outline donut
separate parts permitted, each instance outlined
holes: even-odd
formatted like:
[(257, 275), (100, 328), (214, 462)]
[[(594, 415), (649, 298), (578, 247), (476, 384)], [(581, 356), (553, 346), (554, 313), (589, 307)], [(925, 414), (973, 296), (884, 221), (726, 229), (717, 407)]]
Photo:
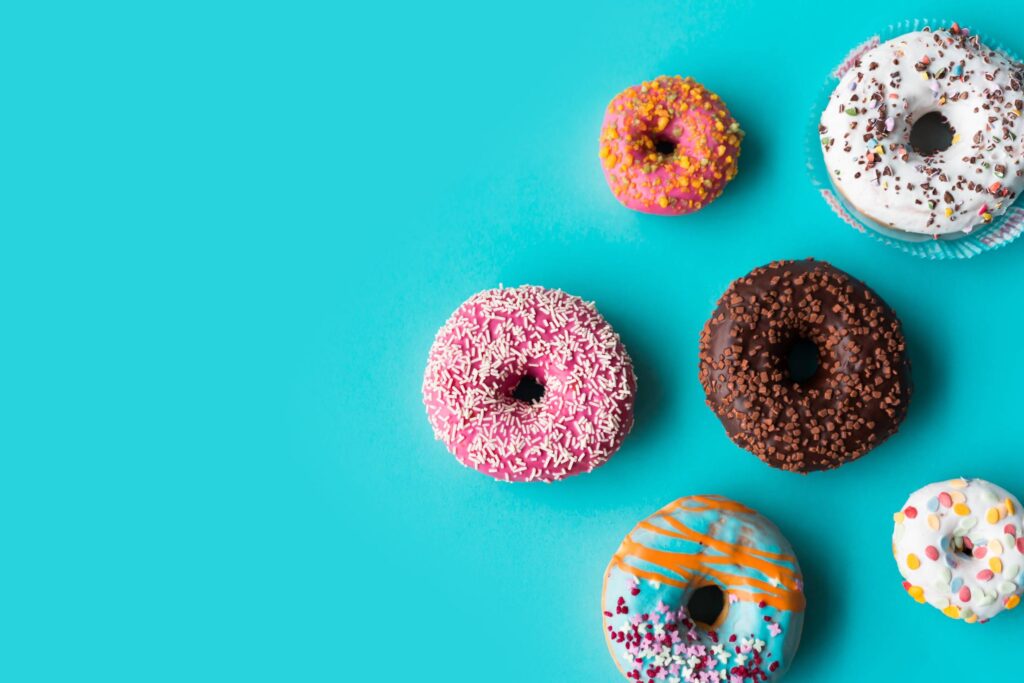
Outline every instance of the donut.
[(553, 481), (591, 470), (605, 462), (618, 448), (632, 426), (636, 383), (632, 362), (618, 335), (591, 304), (561, 291), (534, 286), (491, 289), (475, 294), (459, 307), (438, 332), (430, 351), (422, 388), (423, 400), (435, 435), (462, 464), (500, 480), (512, 482)]
[(793, 550), (776, 526), (753, 510), (723, 497), (710, 495), (679, 498), (637, 525), (623, 540), (606, 570), (602, 594), (602, 613), (606, 642), (617, 667), (629, 680), (651, 682), (774, 681), (784, 674), (796, 652), (802, 630), (805, 602), (801, 573)]
[(736, 174), (743, 132), (719, 97), (691, 78), (662, 76), (620, 92), (608, 105), (601, 130), (599, 154), (608, 184), (616, 198), (628, 208), (645, 213), (673, 216), (697, 211), (718, 197), (726, 185)]
[[(789, 471), (806, 472), (833, 468), (860, 457), (894, 433), (905, 416), (911, 392), (909, 365), (900, 321), (880, 297), (861, 282), (825, 262), (809, 259), (801, 261), (774, 261), (732, 282), (700, 335), (699, 376), (709, 406), (720, 419), (730, 439), (771, 466)], [(817, 349), (818, 365), (812, 375), (798, 382), (789, 372), (788, 355), (796, 344), (810, 342)]]
[(972, 623), (984, 623), (1001, 612), (1019, 606), (1024, 588), (1024, 511), (1019, 500), (1002, 488), (985, 480), (959, 478), (928, 485), (912, 493), (903, 508), (894, 514), (892, 549), (900, 572), (904, 579), (903, 587), (917, 602), (930, 604), (949, 617)]
[[(875, 223), (898, 231), (935, 236), (969, 232), (1006, 211), (1024, 186), (1024, 118), (1024, 67), (999, 51), (987, 47), (955, 23), (950, 29), (915, 31), (884, 42), (864, 51), (841, 77), (820, 119), (821, 146), (832, 183), (851, 206)], [(913, 145), (915, 124), (928, 117), (947, 127), (952, 144), (939, 151)]]

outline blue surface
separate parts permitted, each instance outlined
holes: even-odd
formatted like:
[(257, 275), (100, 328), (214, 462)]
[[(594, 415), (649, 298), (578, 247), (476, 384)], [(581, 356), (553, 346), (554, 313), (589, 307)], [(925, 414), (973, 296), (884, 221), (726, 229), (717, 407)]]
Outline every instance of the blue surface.
[[(970, 652), (995, 665), (1020, 646), (1024, 609), (977, 628), (952, 621), (904, 595), (889, 549), (892, 511), (924, 483), (958, 474), (988, 478), (1024, 497), (1021, 336), (1024, 250), (1020, 244), (964, 262), (925, 262), (876, 243), (840, 223), (810, 188), (801, 158), (808, 107), (825, 75), (852, 47), (891, 20), (952, 13), (955, 2), (823, 4), (815, 12), (778, 11), (772, 3), (653, 3), (633, 9), (605, 0), (571, 3), (524, 1), (510, 5), (417, 3), (407, 6), (280, 3), (5, 7), (0, 13), (4, 92), (0, 204), (0, 305), (3, 311), (0, 527), (0, 679), (14, 681), (617, 681), (600, 628), (599, 595), (604, 565), (632, 524), (681, 494), (720, 493), (762, 510), (789, 536), (807, 576), (806, 637), (786, 681), (929, 680), (952, 674), (950, 652)], [(836, 471), (804, 477), (772, 470), (730, 443), (704, 402), (697, 376), (697, 334), (730, 280), (774, 258), (824, 258), (870, 283), (904, 320), (918, 389), (902, 432), (878, 450)], [(552, 485), (505, 486), (461, 467), (432, 437), (418, 393), (432, 335), (463, 299), (495, 284), (546, 284), (596, 301), (634, 356), (640, 380), (636, 427), (619, 454), (596, 472)], [(649, 218), (620, 208), (603, 183), (596, 142), (604, 106), (621, 88), (661, 73), (692, 74), (722, 96), (747, 132), (738, 177), (721, 199), (696, 216)], [(1024, 5), (964, 5), (958, 21), (1013, 44)]]

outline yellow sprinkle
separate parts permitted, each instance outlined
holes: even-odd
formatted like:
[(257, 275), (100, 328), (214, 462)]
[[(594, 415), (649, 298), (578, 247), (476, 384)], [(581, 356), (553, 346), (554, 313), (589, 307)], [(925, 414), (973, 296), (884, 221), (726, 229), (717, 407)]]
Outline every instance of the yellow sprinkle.
[(962, 137), (958, 134), (954, 134), (951, 145), (952, 144), (957, 144), (961, 138)]
[(966, 516), (970, 514), (970, 510), (968, 506), (963, 503), (958, 503), (954, 505), (953, 510), (957, 515), (962, 516)]
[(1015, 514), (1015, 508), (1011, 500), (1008, 498), (1004, 501), (1004, 505), (1007, 510), (1007, 514), (1011, 515)]
[(911, 586), (908, 590), (908, 592), (917, 602), (922, 603), (925, 601), (923, 588), (919, 586)]
[(657, 200), (657, 202), (662, 208), (666, 208), (669, 203), (668, 197), (664, 195), (660, 195)]
[(600, 158), (604, 159), (604, 158), (608, 156), (610, 152), (610, 148), (606, 145), (603, 145), (600, 150), (599, 154)]
[(905, 516), (903, 512), (897, 512), (893, 514), (893, 519), (896, 524), (902, 524), (905, 520)]
[(656, 129), (656, 132), (660, 132), (664, 130), (667, 126), (669, 122), (668, 117), (664, 116), (658, 118)]
[(979, 617), (975, 614), (971, 614), (971, 616), (964, 619), (965, 623), (967, 623), (972, 624), (977, 622), (978, 618)]
[(726, 151), (726, 147), (723, 145), (718, 145), (717, 150), (718, 156), (722, 156), (724, 155)]
[(967, 485), (967, 481), (963, 478), (959, 478), (948, 481), (948, 485), (955, 489), (964, 489)]
[(1001, 543), (998, 539), (992, 539), (988, 545), (989, 552), (994, 556), (998, 556), (1002, 555), (1004, 549)]
[(953, 211), (953, 209), (949, 207), (945, 207), (945, 215), (948, 217), (952, 215)]
[(991, 221), (992, 217), (991, 213), (985, 212), (982, 215), (983, 221), (987, 222)]
[(928, 526), (932, 529), (937, 531), (940, 527), (940, 520), (936, 514), (929, 514), (927, 520)]
[(989, 560), (989, 566), (992, 571), (996, 574), (1001, 574), (1003, 566), (1001, 560), (997, 557), (991, 557)]
[(922, 71), (920, 72), (919, 72), (922, 79), (925, 80), (929, 80), (929, 75), (927, 71)]
[(910, 570), (915, 570), (919, 568), (921, 564), (920, 559), (916, 555), (911, 553), (907, 557), (907, 565)]
[(884, 154), (884, 149), (882, 145), (879, 145), (874, 149), (875, 153), (876, 153), (880, 155)]
[(950, 605), (943, 610), (943, 613), (947, 616), (953, 619), (960, 619), (960, 611), (958, 607), (954, 605)]
[(996, 524), (1000, 520), (1001, 516), (1000, 509), (996, 507), (992, 507), (987, 511), (986, 516), (986, 521), (990, 524)]
[(1006, 599), (1005, 604), (1006, 609), (1013, 609), (1020, 604), (1020, 597), (1017, 595), (1012, 595)]

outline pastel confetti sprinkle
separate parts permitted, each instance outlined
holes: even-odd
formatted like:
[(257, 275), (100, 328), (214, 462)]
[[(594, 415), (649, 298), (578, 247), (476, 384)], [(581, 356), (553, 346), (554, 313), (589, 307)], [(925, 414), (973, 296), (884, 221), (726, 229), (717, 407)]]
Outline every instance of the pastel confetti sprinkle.
[[(901, 509), (903, 523), (893, 527), (893, 552), (904, 581), (904, 588), (916, 601), (929, 604), (952, 618), (973, 623), (985, 623), (1006, 608), (1006, 600), (1016, 596), (1019, 602), (1024, 586), (1024, 535), (1019, 538), (1018, 533), (1024, 526), (1020, 503), (998, 486), (976, 479), (954, 479), (926, 486), (911, 495)], [(918, 524), (913, 521), (919, 514), (927, 524)]]

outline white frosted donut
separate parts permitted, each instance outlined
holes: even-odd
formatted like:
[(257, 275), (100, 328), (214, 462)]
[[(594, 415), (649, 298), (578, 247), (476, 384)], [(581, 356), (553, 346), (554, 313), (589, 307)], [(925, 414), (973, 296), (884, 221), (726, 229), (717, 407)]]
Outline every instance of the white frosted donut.
[[(955, 24), (949, 29), (916, 31), (891, 39), (863, 52), (843, 75), (820, 119), (819, 128), (824, 159), (834, 186), (857, 211), (883, 226), (912, 233), (935, 235), (969, 231), (1005, 212), (1024, 186), (1024, 92), (1024, 66), (981, 44), (978, 38)], [(911, 129), (923, 116), (935, 112), (943, 116), (953, 132), (950, 147), (925, 157), (911, 146)]]
[(980, 479), (960, 478), (925, 486), (912, 494), (901, 511), (894, 514), (893, 552), (904, 581), (904, 587), (916, 601), (929, 603), (950, 617), (972, 623), (983, 623), (1004, 610), (1016, 608), (1024, 591), (1024, 511), (1018, 499), (999, 486)]

